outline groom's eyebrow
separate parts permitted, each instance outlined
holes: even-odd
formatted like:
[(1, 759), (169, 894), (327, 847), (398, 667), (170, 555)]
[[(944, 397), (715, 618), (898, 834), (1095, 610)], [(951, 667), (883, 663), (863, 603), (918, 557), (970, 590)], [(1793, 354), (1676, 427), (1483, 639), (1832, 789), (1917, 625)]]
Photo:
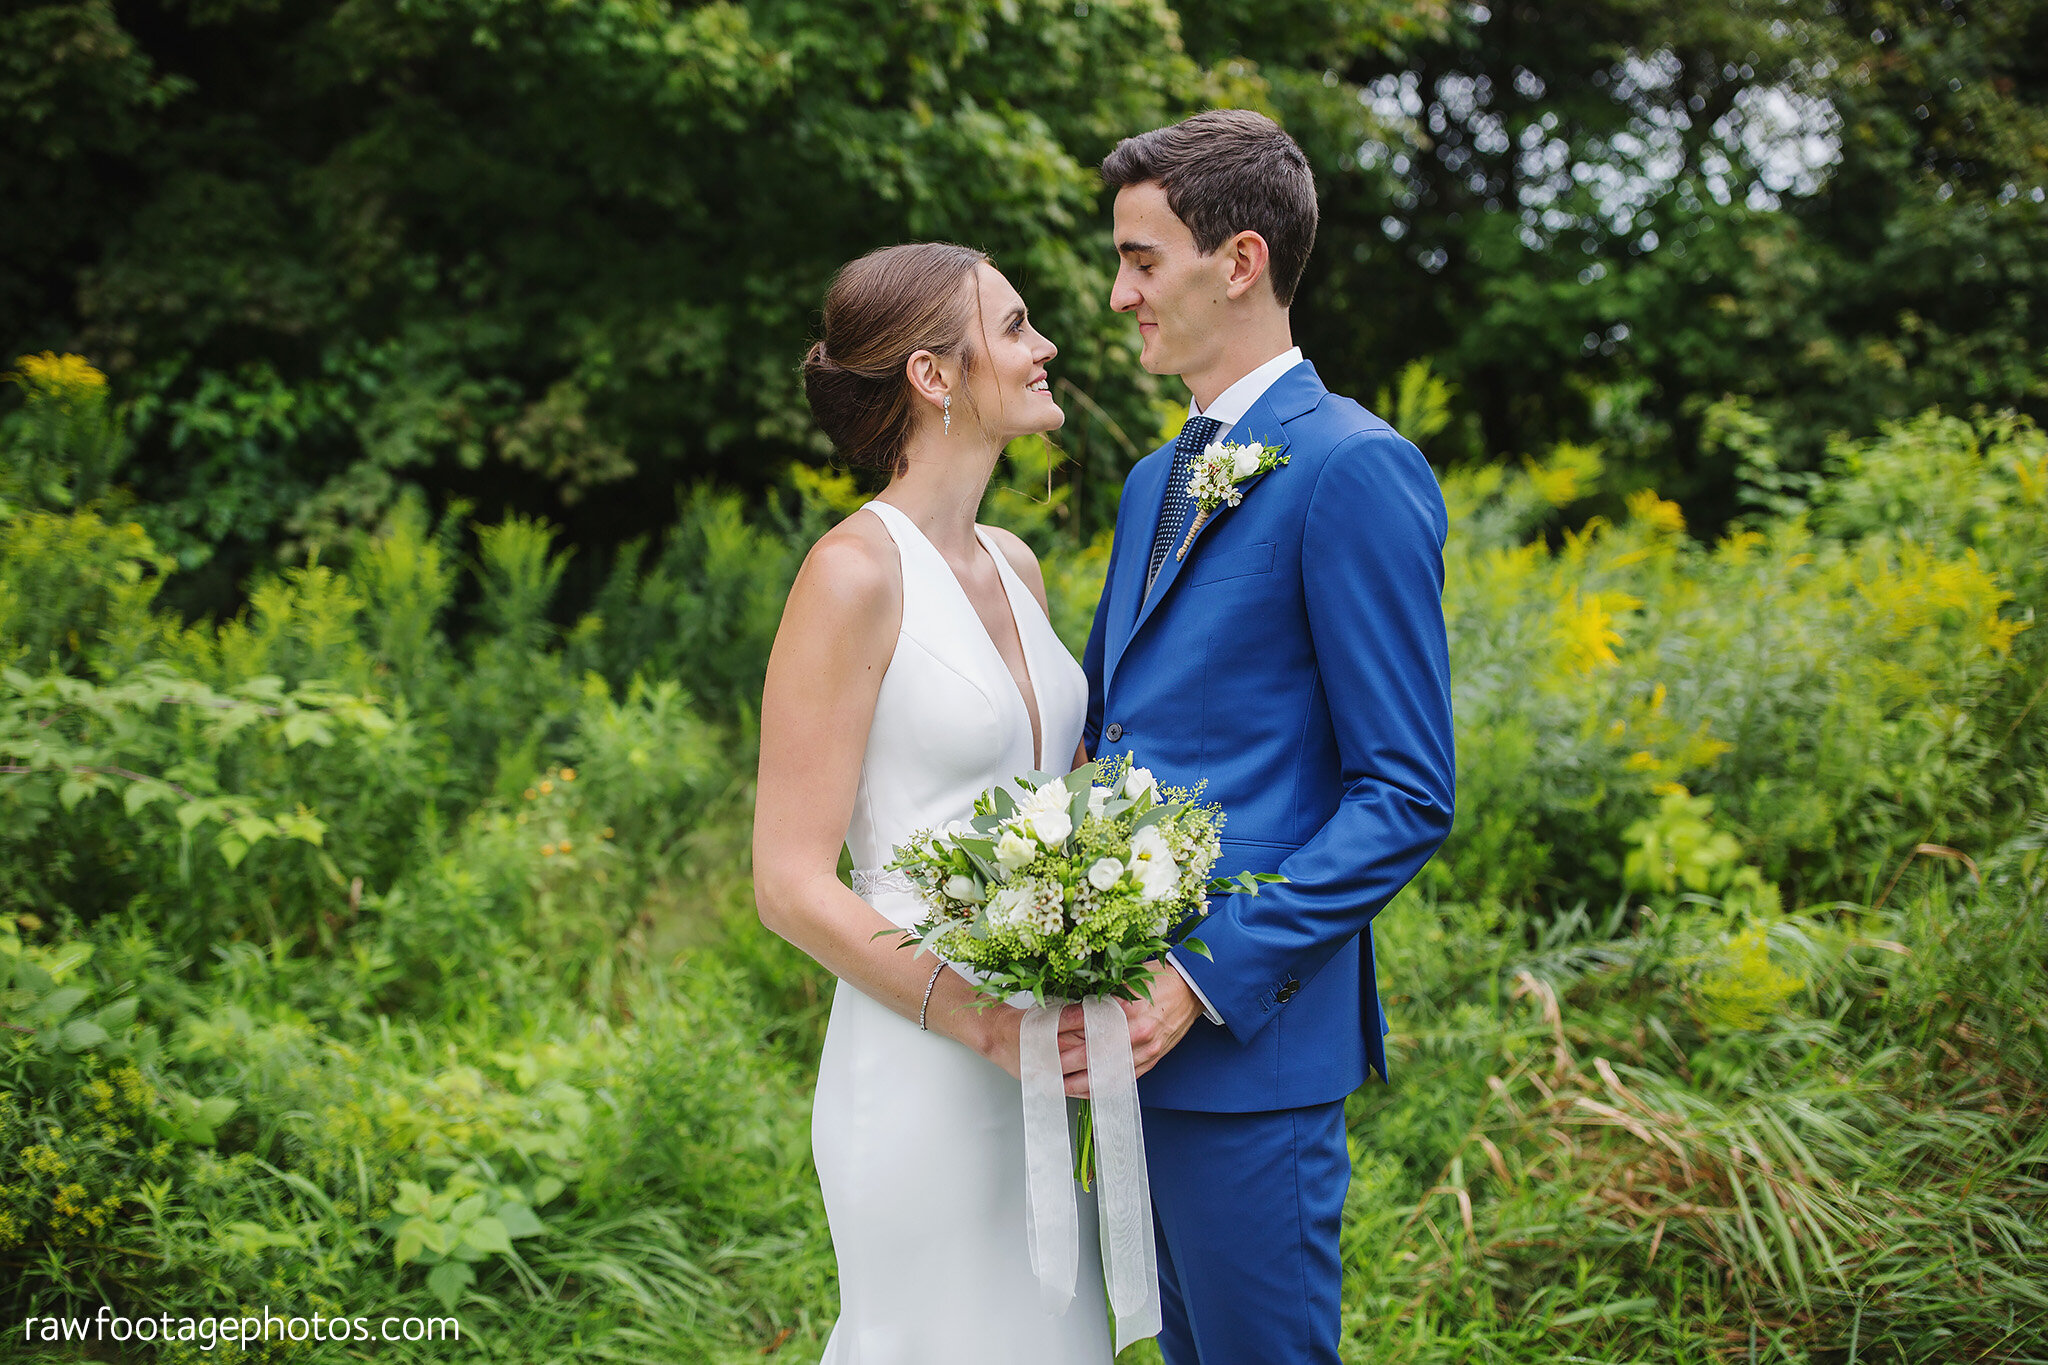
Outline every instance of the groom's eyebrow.
[(1159, 249), (1157, 244), (1139, 241), (1125, 241), (1118, 244), (1119, 253), (1125, 255), (1151, 253), (1156, 253)]

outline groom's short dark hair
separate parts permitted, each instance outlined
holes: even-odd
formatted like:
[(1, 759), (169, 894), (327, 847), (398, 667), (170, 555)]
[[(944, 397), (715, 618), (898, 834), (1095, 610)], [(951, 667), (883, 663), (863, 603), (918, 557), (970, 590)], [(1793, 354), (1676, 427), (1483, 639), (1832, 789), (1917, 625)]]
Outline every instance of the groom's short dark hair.
[(1103, 180), (1115, 189), (1156, 181), (1167, 194), (1169, 207), (1189, 228), (1198, 249), (1207, 256), (1238, 231), (1255, 231), (1265, 240), (1270, 254), (1269, 273), (1275, 297), (1282, 307), (1290, 306), (1316, 235), (1318, 208), (1312, 172), (1299, 146), (1275, 121), (1253, 111), (1228, 109), (1205, 112), (1175, 125), (1127, 138), (1116, 146), (1102, 165)]

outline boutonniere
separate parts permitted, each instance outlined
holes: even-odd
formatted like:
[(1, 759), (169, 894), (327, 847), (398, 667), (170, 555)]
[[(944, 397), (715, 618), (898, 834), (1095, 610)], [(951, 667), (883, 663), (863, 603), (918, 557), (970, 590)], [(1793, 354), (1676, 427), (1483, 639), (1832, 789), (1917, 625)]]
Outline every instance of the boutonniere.
[(1241, 503), (1244, 495), (1239, 485), (1243, 481), (1288, 463), (1283, 446), (1267, 446), (1261, 443), (1227, 443), (1218, 441), (1210, 443), (1195, 459), (1188, 478), (1187, 492), (1196, 504), (1197, 512), (1176, 554), (1176, 560), (1184, 558), (1195, 537), (1217, 508), (1227, 505), (1233, 507)]

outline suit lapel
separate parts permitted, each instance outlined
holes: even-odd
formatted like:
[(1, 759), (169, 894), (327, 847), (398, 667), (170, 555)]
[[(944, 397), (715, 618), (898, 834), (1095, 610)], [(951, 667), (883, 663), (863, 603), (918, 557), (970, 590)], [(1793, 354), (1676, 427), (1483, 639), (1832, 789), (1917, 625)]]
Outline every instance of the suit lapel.
[[(1225, 504), (1215, 509), (1188, 546), (1185, 556), (1177, 554), (1179, 542), (1170, 548), (1157, 580), (1143, 603), (1131, 632), (1134, 637), (1166, 597), (1185, 565), (1196, 556), (1202, 541), (1218, 523), (1236, 510)], [(1221, 439), (1226, 443), (1249, 443), (1255, 441), (1271, 446), (1284, 446), (1286, 442), (1284, 426), (1271, 399), (1275, 388), (1289, 376), (1284, 377), (1259, 398), (1241, 420)], [(1239, 488), (1247, 494), (1265, 475), (1261, 474), (1239, 482)], [(1154, 524), (1156, 533), (1157, 517), (1155, 513)]]

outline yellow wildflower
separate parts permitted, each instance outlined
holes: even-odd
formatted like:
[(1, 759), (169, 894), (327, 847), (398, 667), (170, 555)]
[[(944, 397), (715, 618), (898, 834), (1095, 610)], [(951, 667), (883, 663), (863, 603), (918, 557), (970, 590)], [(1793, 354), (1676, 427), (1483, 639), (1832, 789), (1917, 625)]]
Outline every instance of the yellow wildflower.
[(576, 778), (576, 773), (575, 769), (569, 767), (565, 767), (560, 770), (560, 780), (565, 783), (573, 782)]
[(549, 794), (554, 790), (552, 781), (544, 779), (539, 784), (539, 789), (542, 794)]
[(1616, 662), (1614, 646), (1621, 643), (1622, 637), (1615, 623), (1615, 612), (1632, 610), (1641, 605), (1639, 599), (1620, 592), (1582, 594), (1574, 587), (1560, 606), (1560, 613), (1554, 629), (1565, 655), (1566, 666), (1573, 672), (1582, 673)]
[(1681, 509), (1675, 502), (1664, 500), (1652, 489), (1642, 489), (1628, 495), (1626, 500), (1631, 519), (1644, 522), (1661, 534), (1678, 534), (1685, 530), (1686, 523)]
[(18, 373), (8, 375), (40, 397), (50, 398), (83, 397), (105, 391), (106, 376), (81, 356), (68, 353), (61, 356), (48, 350), (36, 355), (24, 355), (17, 358)]
[(62, 1156), (47, 1146), (38, 1144), (26, 1148), (21, 1151), (19, 1159), (22, 1168), (32, 1174), (57, 1177), (69, 1168), (69, 1162)]

